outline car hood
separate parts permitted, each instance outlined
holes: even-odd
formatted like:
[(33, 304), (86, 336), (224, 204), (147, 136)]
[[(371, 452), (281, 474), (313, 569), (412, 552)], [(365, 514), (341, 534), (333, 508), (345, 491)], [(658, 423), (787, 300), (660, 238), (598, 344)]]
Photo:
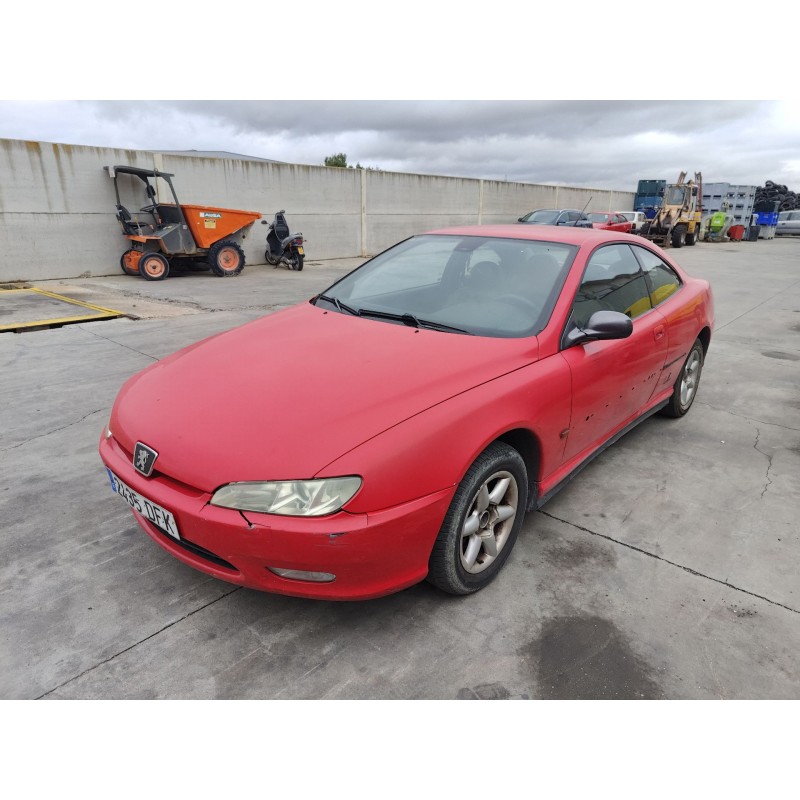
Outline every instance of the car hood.
[(340, 456), (387, 429), (451, 397), (538, 360), (538, 339), (502, 339), (445, 333), (350, 316), (304, 304), (262, 318), (179, 351), (131, 378), (122, 388), (112, 411), (111, 429), (118, 442), (130, 452), (139, 440), (159, 453), (156, 470), (207, 493), (232, 481), (310, 478)]

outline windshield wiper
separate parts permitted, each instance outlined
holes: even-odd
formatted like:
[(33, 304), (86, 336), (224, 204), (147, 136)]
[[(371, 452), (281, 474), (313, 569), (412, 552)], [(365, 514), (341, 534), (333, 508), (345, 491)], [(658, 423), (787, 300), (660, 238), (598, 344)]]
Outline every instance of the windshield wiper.
[(315, 299), (326, 301), (334, 305), (338, 311), (348, 313), (352, 315), (359, 316), (361, 312), (341, 302), (338, 298), (321, 294)]
[(471, 331), (441, 323), (434, 321), (416, 318), (419, 327), (422, 327), (445, 332), (452, 332), (461, 333), (469, 335), (473, 335)]
[(400, 322), (411, 327), (422, 328), (468, 334), (471, 335), (471, 332), (460, 328), (429, 320), (421, 319), (410, 313), (405, 313), (401, 314), (361, 308), (358, 312), (360, 316), (391, 320)]

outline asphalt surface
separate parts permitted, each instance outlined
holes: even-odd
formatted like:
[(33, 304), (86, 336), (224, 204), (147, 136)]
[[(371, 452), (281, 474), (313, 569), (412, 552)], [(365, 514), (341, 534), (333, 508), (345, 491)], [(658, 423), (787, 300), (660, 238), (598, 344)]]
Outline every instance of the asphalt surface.
[(380, 600), (352, 603), (309, 601), (258, 593), (209, 578), (168, 556), (141, 531), (126, 506), (112, 494), (96, 445), (117, 391), (128, 376), (184, 345), (312, 296), (361, 261), (308, 262), (302, 274), (255, 265), (233, 280), (192, 273), (155, 284), (124, 275), (34, 285), (137, 316), (0, 336), (0, 515), (4, 556), (0, 570), (0, 698), (428, 698), (432, 699), (639, 698), (800, 698), (800, 584), (797, 567), (800, 558), (800, 240), (780, 240), (702, 245), (670, 252), (689, 272), (713, 281), (718, 321), (695, 404), (685, 419), (651, 418), (604, 453), (540, 511), (529, 515), (507, 567), (486, 590), (465, 598), (448, 597), (425, 583)]

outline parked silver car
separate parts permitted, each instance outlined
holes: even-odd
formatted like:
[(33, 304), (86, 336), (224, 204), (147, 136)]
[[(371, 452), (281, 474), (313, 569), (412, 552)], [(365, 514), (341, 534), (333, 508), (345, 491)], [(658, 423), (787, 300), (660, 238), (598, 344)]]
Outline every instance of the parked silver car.
[(783, 211), (779, 213), (777, 225), (775, 233), (776, 236), (783, 236), (800, 235), (800, 210), (791, 210), (789, 211)]
[(539, 209), (528, 213), (518, 219), (518, 223), (531, 224), (556, 225), (567, 225), (582, 228), (593, 228), (591, 220), (581, 210), (567, 209)]

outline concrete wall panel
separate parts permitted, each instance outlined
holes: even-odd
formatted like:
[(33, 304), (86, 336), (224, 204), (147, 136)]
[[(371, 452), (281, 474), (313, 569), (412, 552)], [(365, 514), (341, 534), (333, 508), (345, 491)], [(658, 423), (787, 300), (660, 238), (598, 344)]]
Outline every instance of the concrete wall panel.
[(128, 245), (114, 216), (95, 214), (0, 213), (0, 281), (23, 281), (116, 274), (120, 272), (119, 258)]

